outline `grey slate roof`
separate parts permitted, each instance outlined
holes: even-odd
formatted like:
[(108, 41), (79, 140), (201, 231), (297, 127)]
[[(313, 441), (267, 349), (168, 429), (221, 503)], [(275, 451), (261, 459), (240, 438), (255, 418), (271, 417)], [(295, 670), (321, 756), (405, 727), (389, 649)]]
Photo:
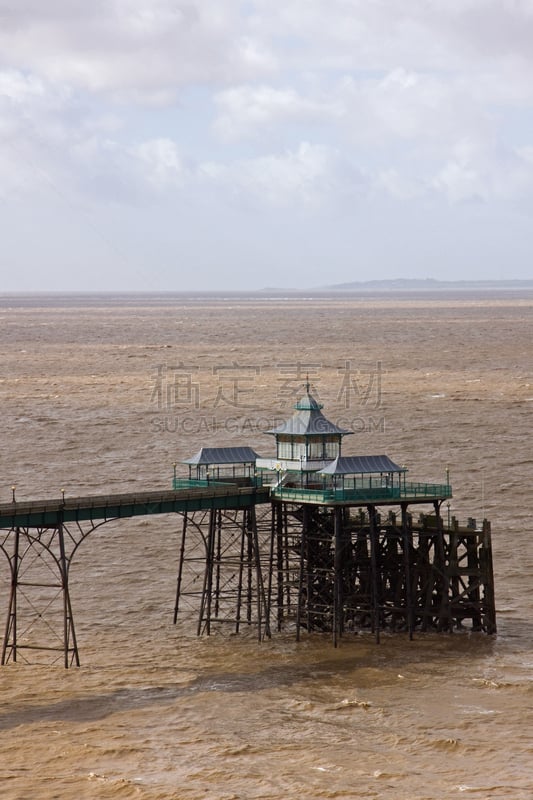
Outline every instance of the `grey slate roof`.
[(387, 455), (371, 455), (369, 456), (357, 456), (339, 457), (318, 472), (318, 474), (327, 475), (336, 475), (380, 473), (399, 473), (407, 471), (405, 467), (401, 467), (393, 462)]
[(297, 436), (317, 436), (333, 434), (339, 435), (344, 435), (352, 433), (352, 431), (341, 428), (331, 422), (322, 414), (321, 410), (322, 406), (307, 392), (295, 405), (296, 413), (290, 418), (277, 427), (265, 432), (274, 435), (283, 434)]
[(259, 456), (251, 447), (221, 447), (219, 448), (202, 448), (194, 455), (181, 463), (195, 465), (202, 465), (254, 463)]

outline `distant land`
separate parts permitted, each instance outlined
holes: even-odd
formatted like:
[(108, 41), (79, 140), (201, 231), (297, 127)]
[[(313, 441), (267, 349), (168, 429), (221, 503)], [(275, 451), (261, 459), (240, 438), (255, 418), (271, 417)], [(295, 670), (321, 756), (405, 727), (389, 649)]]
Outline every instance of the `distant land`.
[(357, 281), (303, 288), (268, 286), (261, 289), (239, 290), (235, 289), (163, 290), (150, 291), (142, 290), (66, 291), (0, 292), (0, 308), (23, 307), (78, 307), (83, 308), (104, 306), (163, 305), (176, 301), (196, 303), (208, 299), (218, 302), (235, 299), (254, 299), (266, 302), (270, 299), (292, 299), (296, 300), (337, 298), (341, 297), (361, 299), (387, 295), (409, 299), (425, 297), (454, 297), (496, 299), (500, 293), (505, 299), (518, 298), (531, 298), (533, 294), (533, 279), (483, 280), (452, 280), (395, 278), (395, 279)]
[(518, 279), (512, 280), (459, 280), (449, 281), (430, 278), (424, 279), (400, 279), (359, 281), (329, 285), (320, 287), (319, 291), (381, 291), (385, 292), (394, 291), (427, 291), (490, 290), (518, 290), (522, 289), (533, 290), (533, 280)]

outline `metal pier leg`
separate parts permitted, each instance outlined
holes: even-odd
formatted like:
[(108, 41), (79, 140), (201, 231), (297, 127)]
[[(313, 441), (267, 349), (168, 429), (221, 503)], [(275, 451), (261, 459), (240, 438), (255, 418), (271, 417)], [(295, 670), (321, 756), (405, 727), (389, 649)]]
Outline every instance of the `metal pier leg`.
[(333, 609), (333, 638), (334, 646), (337, 647), (338, 643), (338, 638), (342, 635), (343, 627), (343, 536), (342, 509), (335, 506), (334, 513), (334, 586)]
[[(296, 641), (300, 641), (301, 620), (302, 612), (302, 605), (304, 593), (304, 577), (306, 585), (305, 587), (307, 616), (307, 629), (310, 630), (309, 619), (309, 603), (310, 599), (309, 584), (308, 542), (309, 512), (308, 506), (304, 505), (302, 508), (302, 528), (300, 540), (300, 553), (299, 574), (296, 617)], [(307, 573), (306, 575), (304, 565), (307, 557)]]
[(215, 606), (214, 613), (216, 618), (218, 618), (220, 609), (221, 581), (221, 566), (222, 544), (221, 540), (222, 532), (222, 513), (219, 509), (216, 513), (215, 542), (214, 550), (215, 554), (215, 588), (214, 592)]
[(241, 527), (241, 534), (239, 558), (238, 574), (237, 597), (236, 622), (235, 633), (239, 633), (241, 616), (241, 615), (243, 580), (244, 564), (244, 558), (246, 534), (245, 525), (243, 520), (243, 524)]
[(377, 551), (379, 546), (377, 525), (376, 512), (375, 506), (368, 506), (370, 542), (371, 550), (371, 565), (372, 579), (371, 583), (372, 589), (372, 630), (375, 634), (376, 642), (380, 642), (379, 596), (378, 555)]
[(435, 559), (437, 562), (437, 568), (441, 575), (439, 613), (437, 628), (440, 631), (447, 629), (449, 633), (453, 633), (453, 624), (450, 605), (450, 590), (449, 561), (446, 554), (443, 524), (440, 514), (440, 505), (438, 501), (434, 501), (434, 506), (436, 522), (436, 538)]
[(265, 613), (264, 624), (264, 636), (270, 638), (271, 633), (268, 613), (268, 609), (262, 572), (261, 563), (261, 557), (255, 509), (253, 506), (248, 513), (249, 524), (248, 527), (251, 540), (255, 567), (257, 600), (258, 638), (261, 642), (263, 638), (263, 609)]
[(491, 538), (491, 526), (489, 521), (485, 519), (482, 526), (482, 539), (483, 543), (480, 552), (480, 562), (483, 566), (484, 586), (484, 598), (485, 610), (484, 619), (485, 629), (488, 634), (493, 634), (497, 633), (496, 620), (494, 583)]
[(9, 661), (10, 655), (15, 663), (17, 659), (17, 591), (20, 560), (19, 558), (20, 528), (18, 527), (14, 529), (14, 543), (13, 554), (10, 560), (11, 580), (11, 584), (9, 605), (2, 650), (1, 664), (4, 665)]
[(466, 537), (467, 547), (468, 589), (468, 598), (472, 611), (472, 627), (473, 631), (478, 631), (482, 630), (482, 618), (480, 606), (481, 596), (480, 590), (481, 576), (478, 547), (478, 537), (473, 530), (472, 533)]
[(197, 634), (201, 636), (202, 628), (202, 624), (205, 620), (206, 633), (210, 635), (213, 569), (213, 561), (215, 537), (215, 510), (211, 509), (209, 515), (209, 522), (208, 535), (206, 543), (206, 559), (200, 611), (199, 616)]
[(413, 641), (414, 629), (414, 618), (412, 588), (411, 563), (412, 535), (408, 523), (407, 504), (401, 503), (401, 524), (404, 552), (405, 588), (405, 592), (407, 624), (409, 639)]
[(272, 592), (273, 584), (274, 562), (274, 555), (276, 536), (276, 524), (273, 503), (271, 506), (270, 531), (269, 553), (268, 560), (268, 575), (266, 599), (266, 607), (265, 611), (266, 619), (270, 628), (270, 618), (272, 606)]
[(247, 622), (249, 626), (252, 621), (253, 587), (253, 558), (254, 560), (253, 544), (247, 522), (247, 514), (245, 510), (243, 517), (243, 527), (246, 538), (247, 560)]
[(186, 511), (183, 516), (182, 536), (181, 537), (179, 560), (176, 594), (173, 623), (176, 624), (178, 615), (180, 596), (182, 579), (184, 559), (186, 536), (188, 518)]
[[(60, 553), (59, 564), (61, 576), (63, 599), (64, 629), (64, 665), (66, 669), (73, 664), (80, 666), (79, 656), (76, 637), (71, 603), (70, 598), (68, 581), (69, 573), (69, 561), (66, 556), (65, 546), (64, 529), (62, 522), (57, 528), (57, 532), (59, 540), (59, 549)], [(69, 661), (69, 654), (72, 655)]]
[[(272, 504), (272, 513), (275, 514), (276, 559), (277, 575), (277, 630), (281, 632), (283, 623), (284, 609), (285, 585), (285, 579), (288, 584), (288, 564), (286, 572), (284, 569), (284, 560), (285, 554), (283, 545), (284, 541), (283, 532), (283, 520), (281, 504)], [(290, 594), (287, 598), (287, 611), (290, 611)], [(285, 541), (286, 549), (289, 544)]]

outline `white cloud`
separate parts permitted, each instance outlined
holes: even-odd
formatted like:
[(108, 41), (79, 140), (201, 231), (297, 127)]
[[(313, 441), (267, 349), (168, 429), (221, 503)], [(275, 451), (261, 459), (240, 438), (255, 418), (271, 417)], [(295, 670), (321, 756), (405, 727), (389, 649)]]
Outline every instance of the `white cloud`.
[(356, 69), (388, 71), (400, 65), (408, 69), (420, 69), (453, 71), (466, 68), (482, 60), (491, 61), (520, 57), (532, 65), (533, 12), (531, 0), (404, 0), (401, 4), (379, 0), (287, 0), (282, 4), (273, 4), (268, 0), (255, 0), (254, 29), (258, 36), (277, 37), (291, 49), (295, 42), (298, 46), (287, 57), (313, 68), (320, 57), (322, 68), (348, 70)]
[(205, 163), (200, 168), (200, 174), (210, 183), (220, 189), (236, 203), (252, 203), (256, 207), (290, 208), (295, 214), (320, 209), (327, 209), (359, 196), (364, 189), (366, 178), (334, 149), (302, 142), (296, 149), (280, 154), (240, 160), (228, 165)]
[(468, 140), (463, 140), (454, 147), (450, 157), (432, 181), (435, 190), (444, 192), (451, 203), (478, 201), (489, 203), (493, 201), (519, 204), (526, 199), (529, 203), (533, 198), (533, 164), (530, 159), (528, 149), (511, 151), (502, 149), (493, 143)]
[(381, 170), (375, 177), (375, 185), (378, 191), (380, 190), (391, 197), (403, 200), (411, 200), (427, 193), (427, 185), (419, 178), (415, 178), (411, 175), (400, 172), (397, 168), (392, 167)]
[(95, 3), (71, 3), (57, 0), (41, 3), (18, 0), (17, 4), (0, 14), (0, 65), (16, 62), (22, 68), (91, 92), (105, 92), (140, 101), (171, 102), (177, 90), (193, 82), (223, 83), (247, 75), (260, 75), (271, 70), (275, 60), (268, 45), (254, 40), (248, 35), (237, 5), (229, 0), (204, 0), (200, 3), (172, 0), (103, 0)]
[(227, 89), (215, 95), (214, 100), (218, 110), (218, 116), (215, 122), (215, 131), (225, 139), (236, 140), (250, 136), (270, 136), (276, 125), (286, 125), (292, 122), (307, 123), (320, 120), (332, 114), (332, 105), (304, 97), (291, 87), (281, 89), (262, 84), (257, 86), (238, 86)]
[(343, 106), (345, 117), (355, 140), (361, 139), (379, 144), (402, 140), (421, 142), (425, 147), (445, 145), (465, 136), (465, 133), (491, 132), (494, 120), (485, 106), (474, 102), (471, 94), (461, 79), (457, 80), (431, 74), (418, 73), (399, 68), (378, 79), (368, 79), (356, 80), (350, 77), (344, 79), (337, 90), (339, 104)]
[(182, 185), (186, 172), (184, 165), (175, 142), (166, 138), (161, 138), (144, 142), (131, 150), (131, 155), (140, 162), (148, 182), (158, 189), (163, 189), (169, 186)]
[(34, 76), (26, 76), (17, 70), (11, 69), (0, 73), (0, 98), (13, 103), (25, 103), (37, 98), (42, 98), (45, 93), (45, 89), (42, 81), (38, 78)]

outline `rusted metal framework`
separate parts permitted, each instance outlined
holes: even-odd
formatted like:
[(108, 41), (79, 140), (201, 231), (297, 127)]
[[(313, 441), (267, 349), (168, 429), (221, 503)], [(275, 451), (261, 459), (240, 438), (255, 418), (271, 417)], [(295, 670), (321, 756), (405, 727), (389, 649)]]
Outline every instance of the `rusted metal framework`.
[(7, 618), (2, 647), (1, 665), (20, 658), (29, 661), (29, 651), (48, 651), (52, 656), (52, 660), (62, 659), (65, 667), (80, 665), (69, 586), (69, 573), (72, 560), (81, 542), (103, 522), (92, 524), (85, 528), (79, 523), (66, 523), (60, 522), (56, 525), (32, 527), (26, 526), (17, 526), (10, 530), (1, 530), (0, 547), (8, 559), (11, 580)]
[[(6, 557), (9, 569), (10, 587), (7, 614), (0, 661), (2, 665), (19, 660), (29, 661), (32, 652), (39, 651), (49, 654), (51, 662), (61, 660), (68, 667), (80, 664), (69, 585), (70, 568), (79, 547), (92, 532), (108, 522), (133, 517), (168, 513), (181, 514), (210, 511), (216, 512), (245, 510), (255, 518), (255, 505), (268, 500), (268, 490), (227, 485), (189, 488), (181, 491), (159, 491), (54, 499), (21, 503), (15, 502), (0, 505), (0, 549)], [(246, 529), (256, 529), (247, 522)]]
[(260, 505), (248, 509), (220, 510), (214, 509), (183, 515), (174, 616), (174, 622), (194, 619), (198, 635), (205, 633), (210, 634), (214, 623), (228, 623), (236, 634), (244, 627), (254, 625), (259, 640), (270, 635), (270, 560), (271, 524), (268, 506)]
[(346, 631), (370, 630), (379, 642), (381, 630), (406, 632), (411, 639), (416, 631), (452, 632), (469, 625), (472, 631), (496, 632), (490, 524), (485, 520), (480, 530), (473, 524), (461, 527), (453, 517), (448, 528), (440, 515), (440, 502), (434, 501), (432, 513), (421, 513), (415, 522), (406, 502), (398, 509), (382, 509), (374, 505), (361, 506), (298, 504), (278, 500), (263, 508), (260, 533), (255, 514), (245, 512), (240, 522), (223, 516), (193, 514), (184, 519), (174, 622), (178, 620), (178, 606), (185, 600), (189, 614), (197, 615), (197, 633), (210, 633), (215, 623), (230, 622), (237, 633), (242, 620), (257, 624), (259, 639), (273, 629), (294, 629), (298, 640), (304, 631), (329, 631), (335, 644)]

